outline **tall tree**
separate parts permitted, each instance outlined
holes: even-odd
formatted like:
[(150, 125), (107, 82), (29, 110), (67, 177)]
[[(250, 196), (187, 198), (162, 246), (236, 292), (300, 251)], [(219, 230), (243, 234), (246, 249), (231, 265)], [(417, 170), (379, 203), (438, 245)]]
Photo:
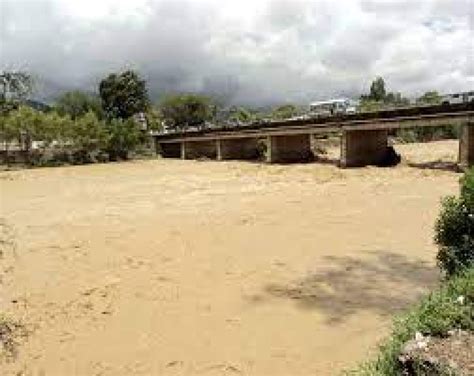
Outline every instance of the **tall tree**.
[(159, 106), (162, 115), (166, 125), (171, 128), (178, 129), (184, 129), (190, 127), (196, 127), (200, 128), (204, 126), (207, 121), (211, 120), (214, 116), (216, 111), (216, 107), (208, 97), (195, 94), (183, 94), (179, 95), (167, 96), (161, 102)]
[(359, 108), (360, 111), (370, 111), (379, 110), (384, 108), (401, 107), (406, 106), (410, 104), (410, 99), (403, 97), (401, 93), (397, 92), (389, 92), (386, 88), (384, 79), (381, 77), (377, 77), (371, 84), (369, 94), (367, 95), (361, 95), (360, 99)]
[(100, 100), (98, 97), (85, 93), (81, 91), (76, 90), (67, 92), (60, 96), (56, 102), (56, 108), (59, 114), (64, 115), (68, 115), (74, 120), (83, 116), (90, 111), (94, 112), (98, 118), (103, 118), (103, 112)]
[(140, 112), (145, 112), (148, 107), (149, 103), (148, 95), (145, 80), (141, 79), (137, 73), (128, 69), (127, 71), (117, 74), (111, 74), (101, 81), (99, 85), (99, 90), (103, 108), (106, 114), (109, 119), (116, 118), (126, 119)]
[(0, 114), (4, 114), (18, 107), (19, 103), (23, 102), (33, 90), (34, 83), (31, 75), (26, 72), (20, 71), (2, 71), (0, 74)]
[(381, 77), (377, 77), (372, 83), (370, 87), (370, 92), (368, 98), (372, 100), (381, 101), (385, 99), (386, 95), (385, 82), (383, 78)]
[(3, 100), (24, 100), (32, 92), (33, 88), (33, 80), (31, 75), (26, 72), (20, 71), (4, 71), (0, 73), (0, 98)]

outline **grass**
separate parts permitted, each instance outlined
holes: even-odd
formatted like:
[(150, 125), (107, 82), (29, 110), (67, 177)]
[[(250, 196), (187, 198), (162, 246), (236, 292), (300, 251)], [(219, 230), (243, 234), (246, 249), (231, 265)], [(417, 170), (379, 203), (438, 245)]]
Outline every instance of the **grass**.
[[(409, 312), (395, 321), (393, 331), (389, 339), (381, 345), (378, 357), (362, 365), (356, 370), (347, 372), (346, 375), (369, 376), (399, 376), (401, 372), (398, 357), (403, 346), (408, 340), (413, 338), (416, 332), (420, 332), (425, 335), (436, 336), (445, 336), (449, 330), (460, 329), (474, 331), (474, 268), (470, 268), (464, 272), (444, 282), (439, 289), (434, 291)], [(458, 296), (464, 296), (465, 300), (464, 305), (457, 302)]]

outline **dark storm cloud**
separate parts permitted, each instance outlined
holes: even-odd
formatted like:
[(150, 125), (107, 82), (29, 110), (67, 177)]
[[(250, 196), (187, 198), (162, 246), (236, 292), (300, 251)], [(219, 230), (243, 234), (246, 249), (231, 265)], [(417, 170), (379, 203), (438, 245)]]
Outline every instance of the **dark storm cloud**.
[[(145, 0), (132, 2), (104, 0), (89, 1), (43, 0), (0, 0), (0, 67), (28, 69), (40, 78), (39, 96), (54, 97), (59, 91), (72, 88), (92, 90), (106, 73), (128, 68), (135, 68), (147, 79), (151, 93), (155, 98), (166, 92), (193, 91), (219, 95), (224, 102), (259, 104), (289, 101), (303, 102), (329, 96), (356, 95), (365, 89), (375, 75), (382, 74), (393, 89), (414, 94), (430, 89), (449, 91), (465, 89), (473, 86), (472, 49), (472, 2), (463, 0), (457, 1), (312, 1), (298, 0), (219, 2), (215, 0), (191, 1)], [(97, 9), (105, 2), (110, 6), (100, 13)], [(76, 7), (65, 7), (76, 2)]]

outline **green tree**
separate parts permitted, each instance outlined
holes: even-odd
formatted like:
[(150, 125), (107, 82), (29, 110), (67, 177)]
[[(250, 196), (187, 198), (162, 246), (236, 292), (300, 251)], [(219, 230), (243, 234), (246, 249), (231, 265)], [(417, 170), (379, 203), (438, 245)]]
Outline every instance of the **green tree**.
[(150, 130), (157, 131), (162, 130), (163, 126), (163, 117), (160, 111), (154, 107), (150, 106), (145, 114), (145, 116), (147, 124), (147, 129)]
[(52, 146), (56, 149), (63, 150), (73, 144), (73, 124), (74, 122), (69, 115), (61, 116), (57, 112), (53, 111), (45, 114), (43, 136), (42, 138), (45, 143), (44, 147)]
[(108, 153), (111, 160), (128, 159), (129, 155), (129, 152), (133, 151), (137, 146), (143, 142), (144, 135), (140, 132), (136, 123), (133, 119), (129, 118), (130, 119), (112, 119), (107, 125), (108, 137), (106, 150)]
[(418, 98), (417, 98), (416, 102), (419, 104), (431, 104), (433, 105), (442, 103), (441, 102), (441, 95), (436, 91), (428, 91), (423, 94), (423, 95)]
[(20, 148), (25, 154), (26, 162), (30, 162), (33, 141), (41, 139), (42, 127), (44, 123), (44, 114), (26, 106), (21, 106), (16, 110), (10, 112), (7, 118), (11, 131), (15, 133), (18, 144)]
[(86, 163), (94, 161), (95, 155), (106, 148), (109, 136), (104, 122), (98, 119), (95, 113), (94, 114), (91, 110), (82, 117), (77, 119), (71, 123), (71, 127), (67, 131), (66, 136), (70, 141), (73, 152), (75, 162), (82, 163)]
[(50, 146), (56, 138), (57, 131), (55, 122), (51, 120), (51, 115), (33, 109), (27, 106), (20, 106), (18, 109), (11, 111), (6, 115), (0, 117), (0, 136), (4, 144), (8, 155), (8, 150), (11, 143), (15, 141), (19, 147), (25, 154), (25, 158), (27, 162), (31, 162), (31, 155), (33, 142), (37, 143), (36, 147), (43, 151)]
[(360, 99), (359, 108), (360, 111), (376, 111), (381, 110), (385, 108), (398, 107), (408, 106), (410, 103), (409, 99), (402, 96), (402, 94), (398, 92), (388, 92), (386, 88), (384, 79), (381, 77), (377, 77), (371, 84), (369, 94), (365, 95), (361, 95)]
[(145, 81), (140, 78), (138, 74), (133, 71), (129, 70), (122, 73), (116, 74), (111, 74), (101, 81), (99, 85), (99, 90), (103, 108), (108, 119), (117, 118), (125, 119), (130, 117), (139, 112), (146, 112), (149, 105), (148, 95)]
[(163, 99), (159, 105), (160, 111), (167, 126), (174, 129), (185, 129), (191, 127), (195, 127), (202, 128), (205, 124), (205, 123), (213, 118), (216, 112), (216, 108), (211, 99), (205, 96), (194, 94), (182, 94), (178, 95), (168, 96)]
[(281, 120), (290, 118), (294, 116), (298, 113), (298, 109), (295, 105), (291, 104), (287, 104), (279, 106), (272, 111), (271, 118), (277, 120)]
[(248, 123), (254, 120), (254, 116), (250, 111), (243, 107), (232, 107), (229, 112), (229, 116), (228, 120), (232, 122), (239, 123)]
[(8, 115), (0, 115), (0, 142), (2, 142), (5, 153), (5, 160), (8, 165), (9, 163), (9, 152), (11, 143), (19, 139), (19, 133), (17, 128)]
[(386, 95), (385, 82), (383, 78), (381, 77), (377, 77), (371, 84), (369, 93), (368, 98), (369, 99), (377, 101), (382, 101), (385, 99)]
[(0, 73), (0, 100), (5, 101), (10, 100), (14, 100), (21, 101), (27, 98), (28, 95), (32, 93), (33, 87), (33, 80), (31, 75), (26, 72), (20, 71), (4, 71)]
[(18, 108), (19, 104), (25, 100), (31, 93), (33, 91), (34, 83), (31, 75), (26, 72), (18, 71), (4, 71), (0, 73), (0, 116)]
[(68, 115), (74, 120), (80, 117), (85, 115), (87, 112), (91, 111), (95, 113), (99, 119), (103, 117), (103, 112), (100, 100), (98, 97), (87, 94), (81, 91), (76, 90), (74, 91), (70, 91), (65, 93), (58, 98), (56, 102), (56, 109), (60, 115)]

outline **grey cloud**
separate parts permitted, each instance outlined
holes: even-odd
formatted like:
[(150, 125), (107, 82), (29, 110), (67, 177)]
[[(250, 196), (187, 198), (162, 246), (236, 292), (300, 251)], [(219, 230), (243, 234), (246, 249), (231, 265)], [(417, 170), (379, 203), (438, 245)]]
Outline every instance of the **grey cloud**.
[(278, 31), (285, 28), (294, 26), (304, 22), (307, 16), (309, 11), (311, 11), (311, 5), (308, 1), (294, 0), (277, 0), (268, 4), (266, 12), (267, 21), (272, 28)]
[(56, 0), (0, 0), (0, 68), (27, 68), (41, 78), (39, 97), (50, 98), (69, 88), (94, 89), (101, 77), (111, 72), (126, 68), (136, 68), (147, 80), (154, 99), (164, 93), (190, 91), (212, 94), (229, 103), (263, 104), (294, 101), (299, 102), (339, 95), (359, 95), (375, 75), (382, 74), (393, 88), (409, 95), (428, 89), (461, 90), (474, 86), (474, 80), (469, 39), (474, 36), (470, 23), (472, 2), (463, 0), (458, 2), (434, 1), (314, 1), (266, 0), (258, 12), (246, 11), (246, 3), (242, 3), (243, 13), (238, 17), (229, 17), (220, 1), (149, 0), (142, 16), (114, 17), (84, 20), (62, 14)]

